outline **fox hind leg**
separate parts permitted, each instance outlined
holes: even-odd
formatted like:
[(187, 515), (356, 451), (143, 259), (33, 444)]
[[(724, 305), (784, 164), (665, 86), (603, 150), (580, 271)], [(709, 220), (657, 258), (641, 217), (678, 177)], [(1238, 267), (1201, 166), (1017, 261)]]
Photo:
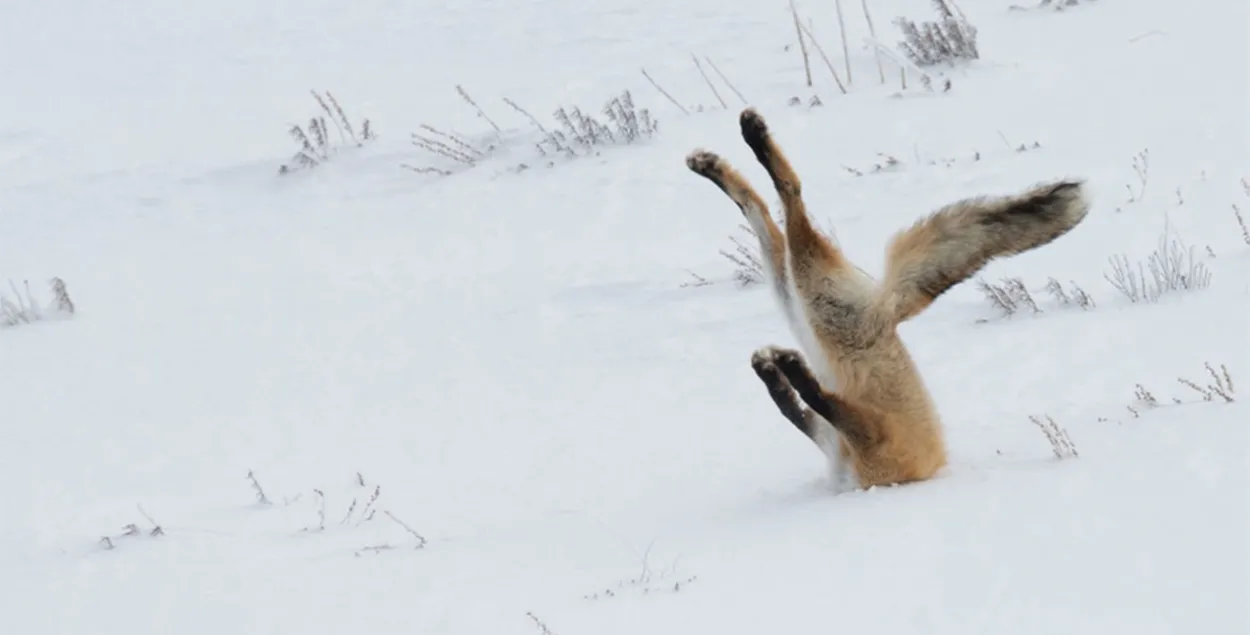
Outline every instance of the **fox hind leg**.
[(785, 261), (786, 248), (784, 235), (771, 216), (767, 205), (758, 193), (742, 175), (720, 156), (709, 151), (697, 150), (687, 156), (686, 162), (689, 169), (710, 181), (725, 193), (739, 208), (759, 241), (764, 273), (787, 317), (793, 320), (798, 314), (791, 298), (786, 276)]
[(852, 270), (841, 251), (812, 225), (806, 211), (800, 179), (783, 151), (773, 138), (763, 117), (754, 108), (746, 108), (740, 115), (740, 126), (743, 139), (753, 152), (760, 164), (764, 167), (781, 199), (786, 224), (785, 237), (790, 259), (794, 265), (796, 281), (805, 274), (816, 274), (843, 269)]

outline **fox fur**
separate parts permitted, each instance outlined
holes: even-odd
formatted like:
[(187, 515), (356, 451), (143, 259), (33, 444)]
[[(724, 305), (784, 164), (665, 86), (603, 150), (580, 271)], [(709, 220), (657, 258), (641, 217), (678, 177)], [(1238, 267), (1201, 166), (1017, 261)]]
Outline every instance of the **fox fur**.
[(717, 154), (698, 149), (687, 156), (687, 167), (719, 187), (739, 208), (759, 239), (767, 280), (803, 351), (768, 345), (754, 352), (750, 363), (782, 414), (862, 487), (928, 480), (948, 463), (942, 426), (930, 395), (896, 328), (899, 324), (919, 314), (946, 291), (970, 277), (992, 260), (1038, 248), (1069, 232), (1086, 217), (1089, 207), (1082, 180), (1063, 180), (1041, 185), (1012, 196), (968, 198), (946, 205), (894, 235), (888, 245), (885, 272), (880, 283), (858, 269), (835, 244), (814, 228), (806, 213), (799, 179), (759, 113), (750, 107), (740, 114), (741, 135), (773, 182), (784, 210), (784, 231), (773, 220), (764, 201), (745, 178)]

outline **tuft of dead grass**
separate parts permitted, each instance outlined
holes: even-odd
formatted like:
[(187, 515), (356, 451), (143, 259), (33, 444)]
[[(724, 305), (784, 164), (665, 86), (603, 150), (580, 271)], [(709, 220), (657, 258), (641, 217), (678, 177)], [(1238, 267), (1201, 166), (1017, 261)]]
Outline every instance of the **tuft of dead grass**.
[(1156, 303), (1162, 296), (1172, 293), (1203, 289), (1209, 286), (1212, 274), (1205, 264), (1195, 258), (1194, 249), (1165, 229), (1156, 247), (1147, 257), (1145, 261), (1131, 262), (1127, 256), (1121, 254), (1110, 257), (1111, 271), (1104, 274), (1104, 278), (1132, 303)]
[[(359, 147), (377, 138), (369, 119), (363, 119), (358, 130), (352, 124), (342, 107), (332, 93), (325, 91), (324, 95), (314, 90), (309, 91), (324, 114), (311, 117), (305, 125), (293, 124), (288, 127), (288, 135), (299, 145), (299, 149), (288, 161), (279, 167), (279, 174), (286, 174), (303, 169), (313, 168), (328, 160), (343, 147)], [(328, 123), (332, 125), (337, 134), (339, 143), (335, 144)]]
[(10, 279), (7, 292), (0, 290), (0, 328), (14, 327), (46, 320), (66, 318), (75, 315), (77, 307), (69, 295), (65, 281), (57, 276), (48, 281), (52, 297), (50, 302), (43, 302), (33, 290), (28, 280), (23, 280), (20, 287)]

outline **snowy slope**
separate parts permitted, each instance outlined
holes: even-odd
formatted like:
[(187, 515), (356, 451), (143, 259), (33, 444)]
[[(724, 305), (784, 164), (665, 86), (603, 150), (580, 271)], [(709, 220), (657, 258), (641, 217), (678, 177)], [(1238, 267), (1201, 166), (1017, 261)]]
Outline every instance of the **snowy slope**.
[[(951, 72), (948, 94), (879, 85), (857, 3), (845, 2), (853, 66), (852, 94), (840, 95), (817, 55), (807, 89), (786, 2), (570, 0), (525, 2), (45, 2), (0, 2), (0, 282), (29, 280), (45, 303), (44, 279), (64, 278), (77, 309), (73, 317), (1, 328), (0, 613), (15, 634), (542, 633), (530, 613), (558, 635), (634, 633), (1250, 633), (1250, 501), (1246, 399), (1207, 401), (1176, 378), (1209, 383), (1203, 363), (1226, 364), (1236, 385), (1250, 383), (1250, 252), (1230, 205), (1250, 221), (1250, 66), (1244, 56), (1250, 10), (1242, 0), (1089, 2), (1066, 11), (1011, 11), (1006, 0), (961, 2), (980, 32), (981, 60)], [(901, 329), (945, 419), (952, 464), (938, 480), (904, 487), (833, 494), (820, 453), (780, 417), (746, 363), (757, 346), (794, 343), (764, 287), (738, 288), (723, 257), (742, 218), (723, 195), (684, 168), (684, 154), (699, 146), (722, 153), (774, 199), (736, 128), (741, 102), (721, 84), (722, 109), (689, 55), (707, 56), (762, 113), (804, 178), (807, 204), (859, 265), (876, 275), (889, 234), (943, 203), (974, 194), (1004, 194), (1052, 177), (1085, 177), (1097, 200), (1089, 220), (1051, 246), (988, 266), (983, 279), (1023, 278), (1043, 310), (1001, 318), (972, 283), (958, 287)], [(575, 103), (590, 111), (627, 88), (661, 123), (652, 140), (545, 167), (526, 143), (530, 123), (500, 100), (508, 97), (538, 116)], [(1113, 254), (1144, 262), (1167, 227), (1211, 271), (1211, 286), (1131, 304), (1103, 278)], [(332, 90), (355, 122), (368, 116), (380, 137), (312, 169), (277, 175), (295, 148), (285, 129), (318, 113), (308, 89)], [(450, 167), (407, 140), (423, 123), (482, 139), (493, 130), (454, 91), (462, 84), (510, 140), (500, 155), (445, 177), (402, 170), (399, 165)], [(832, 3), (798, 3), (836, 66), (843, 62)], [(928, 1), (874, 1), (876, 29), (893, 44), (892, 16), (930, 17)], [(1068, 431), (1081, 456), (1059, 461), (1030, 417), (1048, 415)], [(1049, 277), (1084, 288), (1097, 302), (1091, 310), (1061, 306), (1042, 290)], [(684, 115), (645, 80), (641, 66), (693, 112)], [(900, 160), (896, 170), (859, 176), (882, 157)], [(1132, 161), (1144, 149), (1149, 157), (1144, 189)], [(1137, 401), (1138, 383), (1159, 398), (1159, 408)], [(270, 504), (258, 504), (250, 470)], [(714, 283), (690, 287), (692, 271)]]

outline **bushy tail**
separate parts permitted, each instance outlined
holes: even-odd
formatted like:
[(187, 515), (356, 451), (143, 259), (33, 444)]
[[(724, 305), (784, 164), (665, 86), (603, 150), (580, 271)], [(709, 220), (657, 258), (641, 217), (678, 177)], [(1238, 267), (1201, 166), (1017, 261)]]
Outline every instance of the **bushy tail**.
[(950, 204), (895, 235), (887, 249), (886, 269), (882, 290), (887, 309), (894, 315), (896, 323), (907, 320), (921, 312), (945, 291), (969, 278), (993, 259), (1013, 255), (1045, 245), (1071, 230), (1085, 218), (1090, 208), (1081, 181), (1061, 181), (1038, 186), (1014, 196), (970, 198)]

